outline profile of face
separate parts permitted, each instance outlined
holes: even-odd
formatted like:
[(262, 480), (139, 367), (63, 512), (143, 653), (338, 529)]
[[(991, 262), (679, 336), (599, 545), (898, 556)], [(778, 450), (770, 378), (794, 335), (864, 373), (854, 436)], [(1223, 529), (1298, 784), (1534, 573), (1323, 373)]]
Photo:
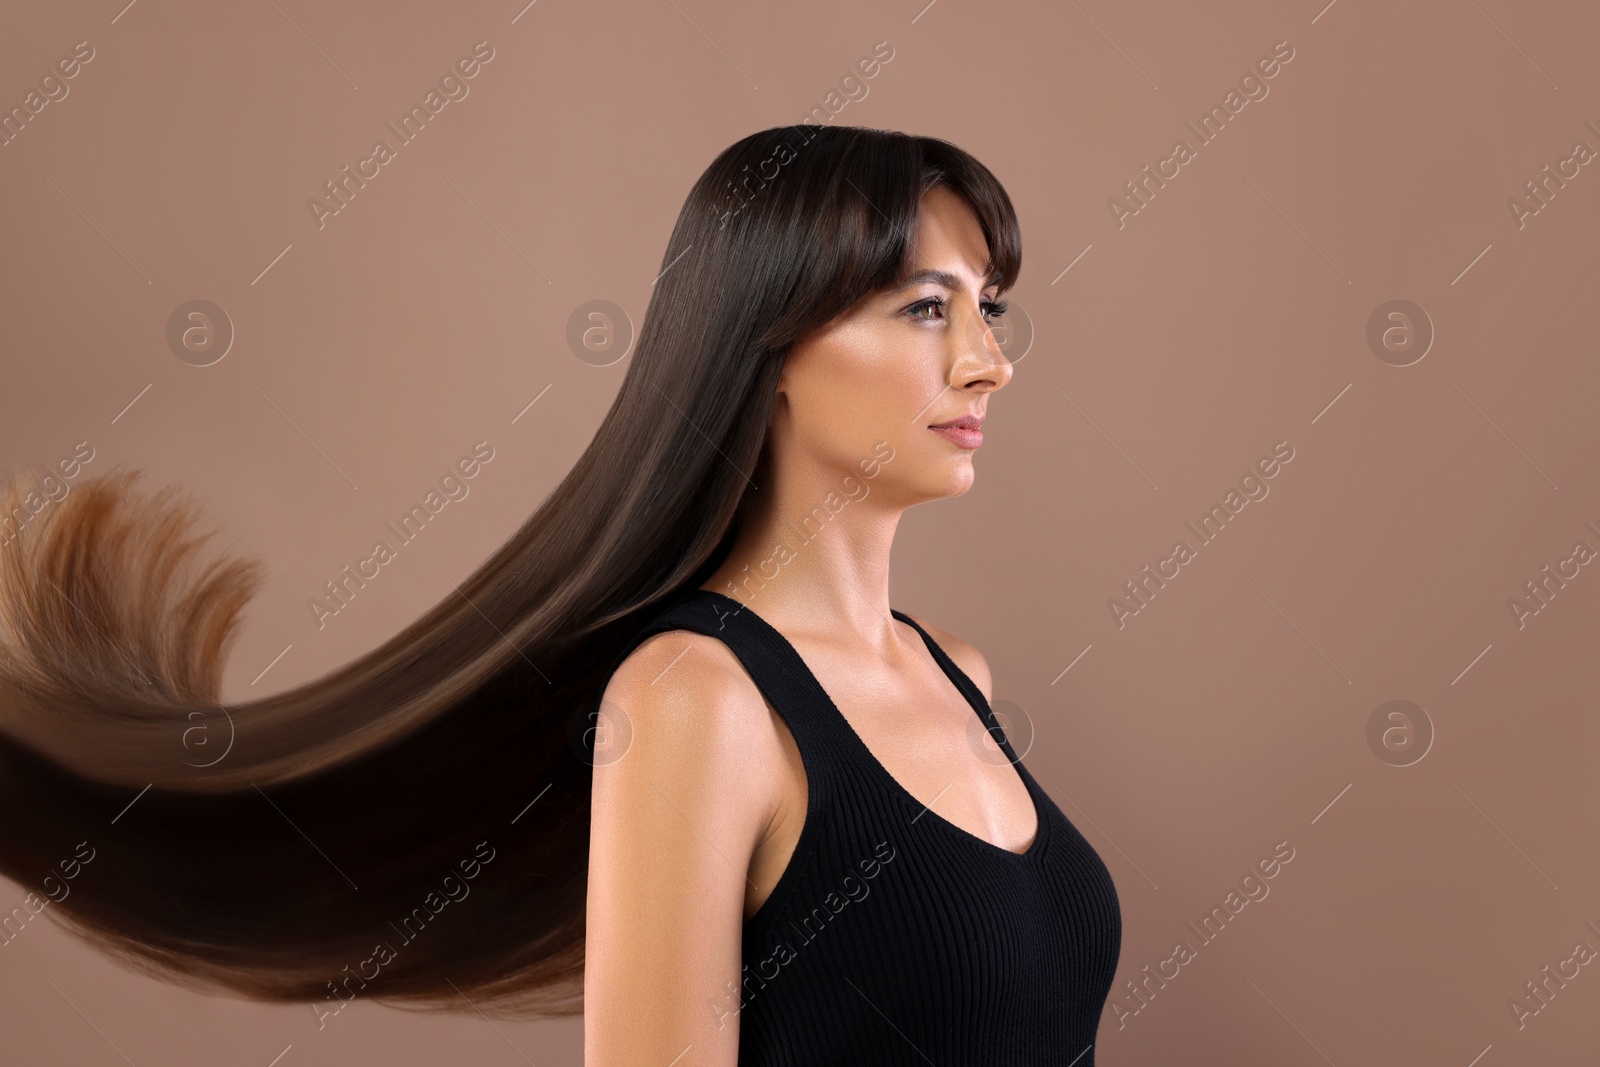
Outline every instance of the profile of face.
[(938, 185), (924, 194), (910, 248), (909, 282), (891, 290), (870, 294), (832, 322), (801, 339), (790, 351), (780, 375), (769, 436), (775, 458), (830, 477), (861, 476), (860, 462), (871, 459), (879, 442), (888, 442), (894, 457), (874, 476), (872, 492), (889, 494), (887, 501), (903, 506), (964, 493), (973, 482), (973, 440), (936, 432), (929, 427), (966, 415), (985, 416), (990, 394), (1008, 382), (1013, 372), (989, 326), (998, 322), (998, 286), (984, 272), (991, 259), (980, 224), (963, 198)]

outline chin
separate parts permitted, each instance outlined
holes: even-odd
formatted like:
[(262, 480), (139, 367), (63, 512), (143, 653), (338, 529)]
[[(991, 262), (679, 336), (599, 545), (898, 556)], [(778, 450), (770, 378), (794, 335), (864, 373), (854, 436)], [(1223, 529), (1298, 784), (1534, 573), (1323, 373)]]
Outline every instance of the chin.
[(953, 470), (937, 482), (936, 487), (930, 495), (934, 498), (942, 498), (964, 495), (972, 486), (976, 479), (976, 474), (970, 462), (963, 462), (957, 470)]

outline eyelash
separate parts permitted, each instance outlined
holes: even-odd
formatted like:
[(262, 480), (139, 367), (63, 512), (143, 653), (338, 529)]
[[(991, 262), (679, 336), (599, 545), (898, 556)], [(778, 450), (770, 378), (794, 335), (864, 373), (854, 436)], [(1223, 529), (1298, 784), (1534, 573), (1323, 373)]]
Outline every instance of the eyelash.
[[(931, 321), (916, 313), (921, 309), (927, 307), (936, 307), (943, 310), (946, 305), (945, 298), (934, 296), (918, 302), (906, 309), (906, 313), (923, 321)], [(981, 307), (990, 308), (994, 318), (1002, 316), (1006, 313), (1009, 307), (1008, 302), (1000, 300), (982, 302)], [(985, 321), (993, 321), (992, 318)]]

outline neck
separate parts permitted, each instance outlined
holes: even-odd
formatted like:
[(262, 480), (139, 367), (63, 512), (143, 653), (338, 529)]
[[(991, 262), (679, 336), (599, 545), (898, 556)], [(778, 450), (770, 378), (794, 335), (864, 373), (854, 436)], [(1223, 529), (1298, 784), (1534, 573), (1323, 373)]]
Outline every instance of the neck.
[(740, 530), (727, 558), (702, 585), (751, 607), (762, 619), (788, 635), (806, 634), (830, 640), (845, 639), (875, 647), (893, 638), (895, 625), (890, 612), (889, 567), (894, 535), (905, 507), (890, 501), (859, 473), (817, 470), (784, 479), (775, 478), (746, 497)]

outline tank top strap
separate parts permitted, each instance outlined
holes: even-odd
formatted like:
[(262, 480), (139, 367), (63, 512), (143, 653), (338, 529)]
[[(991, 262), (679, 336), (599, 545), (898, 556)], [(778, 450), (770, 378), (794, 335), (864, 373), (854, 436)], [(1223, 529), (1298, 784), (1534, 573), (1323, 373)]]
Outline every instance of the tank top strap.
[(1020, 766), (1020, 762), (989, 702), (975, 683), (916, 620), (896, 609), (890, 609), (894, 617), (912, 627), (920, 636), (937, 664), (967, 702), (975, 714), (1011, 762)]
[(800, 750), (808, 775), (818, 788), (834, 781), (842, 767), (858, 757), (849, 725), (834, 709), (832, 701), (793, 646), (752, 610), (724, 594), (695, 587), (676, 592), (651, 619), (640, 628), (617, 655), (617, 663), (648, 637), (669, 630), (688, 630), (717, 638), (730, 648), (763, 695), (783, 719)]

